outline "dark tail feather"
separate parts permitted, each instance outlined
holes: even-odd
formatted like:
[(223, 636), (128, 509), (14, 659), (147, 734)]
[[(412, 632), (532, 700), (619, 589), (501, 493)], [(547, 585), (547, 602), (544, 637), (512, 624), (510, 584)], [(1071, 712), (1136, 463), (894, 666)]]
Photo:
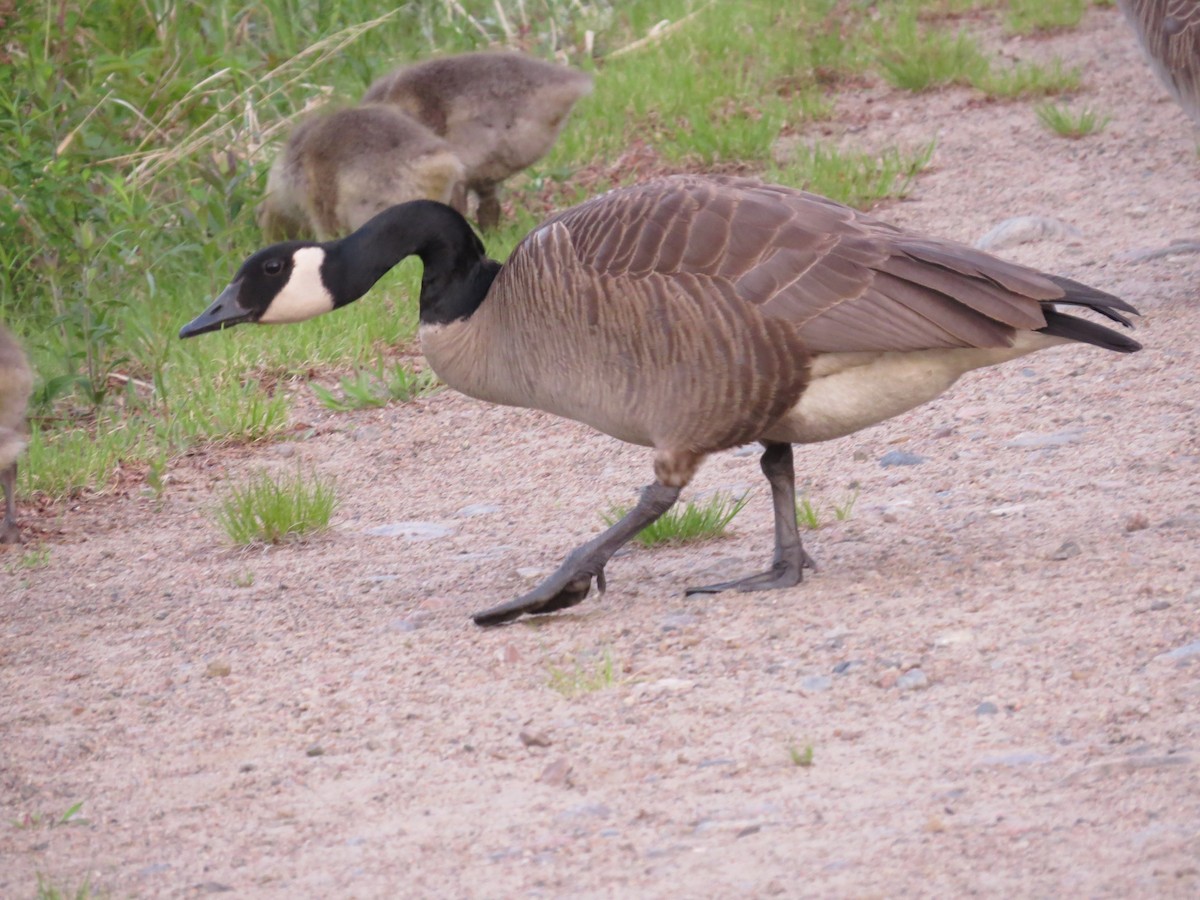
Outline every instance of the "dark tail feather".
[(1115, 296), (1067, 278), (1059, 276), (1050, 275), (1046, 276), (1065, 291), (1065, 296), (1052, 302), (1060, 304), (1083, 306), (1127, 327), (1132, 327), (1132, 323), (1116, 310), (1136, 315), (1140, 315), (1137, 309)]
[[(1106, 326), (1058, 311), (1047, 302), (1042, 308), (1048, 325), (1038, 331), (1045, 334), (1090, 344), (1106, 349), (1126, 353), (1134, 352), (1141, 349), (1140, 343)], [(1079, 305), (1084, 305), (1128, 326), (1129, 322), (1121, 316), (1089, 303), (1079, 302)], [(1131, 308), (1119, 301), (1124, 308)]]

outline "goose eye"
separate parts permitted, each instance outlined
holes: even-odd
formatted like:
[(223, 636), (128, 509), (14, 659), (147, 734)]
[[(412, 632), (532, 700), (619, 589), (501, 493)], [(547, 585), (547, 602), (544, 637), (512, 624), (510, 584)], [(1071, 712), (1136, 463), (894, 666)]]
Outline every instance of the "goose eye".
[(282, 272), (284, 267), (282, 261), (276, 258), (266, 260), (263, 264), (263, 270), (266, 275), (271, 276), (277, 276)]

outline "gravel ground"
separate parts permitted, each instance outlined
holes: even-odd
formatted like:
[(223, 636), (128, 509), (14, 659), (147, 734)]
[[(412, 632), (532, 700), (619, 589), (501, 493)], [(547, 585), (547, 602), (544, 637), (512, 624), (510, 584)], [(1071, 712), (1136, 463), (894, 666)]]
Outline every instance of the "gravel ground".
[[(987, 38), (1014, 59), (1062, 58), (1085, 67), (1084, 104), (1112, 117), (1102, 134), (1071, 142), (1043, 131), (1028, 104), (989, 104), (967, 90), (913, 98), (875, 85), (843, 98), (834, 124), (808, 135), (857, 147), (938, 141), (933, 163), (908, 200), (878, 211), (895, 223), (972, 242), (1010, 216), (1049, 216), (1078, 228), (997, 252), (1117, 292), (1141, 309), (1142, 354), (1123, 356), (1072, 346), (969, 376), (939, 401), (854, 437), (797, 451), (798, 475), (828, 523), (806, 539), (821, 568), (796, 589), (762, 595), (682, 597), (682, 585), (760, 568), (771, 551), (770, 501), (754, 455), (733, 450), (710, 460), (690, 492), (754, 488), (752, 499), (726, 539), (693, 548), (633, 550), (608, 567), (609, 593), (563, 614), (484, 632), (467, 615), (524, 590), (650, 478), (649, 453), (542, 414), (487, 406), (445, 391), (407, 406), (340, 414), (299, 403), (296, 441), (193, 455), (173, 464), (161, 503), (135, 490), (24, 516), (27, 528), (47, 541), (49, 564), (32, 569), (18, 548), (0, 554), (0, 897), (33, 896), (39, 875), (66, 889), (86, 879), (101, 896), (189, 896), (228, 891), (240, 896), (1181, 896), (1200, 895), (1200, 301), (1200, 255), (1176, 254), (1132, 262), (1130, 252), (1200, 237), (1198, 134), (1153, 78), (1115, 9), (1101, 9), (1075, 32), (1039, 41)], [(229, 550), (211, 519), (215, 493), (260, 470), (336, 475), (342, 503), (332, 533), (303, 544), (255, 551)], [(859, 498), (847, 522), (828, 514), (855, 486)]]

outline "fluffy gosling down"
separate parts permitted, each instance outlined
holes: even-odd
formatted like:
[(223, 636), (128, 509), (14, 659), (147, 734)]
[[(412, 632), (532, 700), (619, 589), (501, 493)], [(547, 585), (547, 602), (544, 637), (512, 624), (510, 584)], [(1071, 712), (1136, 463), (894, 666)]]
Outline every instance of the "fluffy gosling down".
[(393, 106), (367, 105), (313, 115), (299, 123), (269, 170), (266, 196), (258, 208), (258, 222), (268, 240), (314, 237), (328, 241), (360, 227), (376, 214), (393, 205), (415, 199), (434, 199), (465, 209), (464, 166), (446, 142)]
[(382, 274), (408, 255), (420, 256), (424, 266), (419, 315), (421, 348), (434, 370), (449, 386), (484, 401), (543, 410), (579, 421), (624, 441), (653, 448), (654, 478), (632, 510), (602, 534), (571, 552), (556, 572), (527, 594), (473, 616), (478, 625), (496, 625), (524, 614), (553, 612), (582, 602), (595, 580), (603, 592), (605, 566), (616, 550), (671, 507), (707, 455), (748, 442), (762, 442), (761, 466), (773, 492), (775, 552), (767, 572), (688, 590), (692, 593), (793, 587), (812, 564), (797, 530), (792, 445), (842, 437), (934, 399), (966, 372), (1059, 344), (1080, 342), (1119, 352), (1137, 351), (1141, 345), (1109, 327), (1060, 311), (1061, 305), (1085, 308), (1127, 327), (1136, 310), (1118, 298), (1074, 281), (1007, 262), (962, 244), (905, 232), (821, 196), (747, 179), (679, 175), (613, 191), (549, 218), (521, 241), (504, 265), (491, 259), (463, 216), (441, 203), (415, 202), (392, 207), (340, 242), (277, 244), (249, 257), (217, 299), (179, 334), (188, 337), (243, 322), (292, 323), (344, 306), (364, 295)]
[(15, 487), (18, 457), (26, 445), (25, 432), (26, 410), (33, 383), (32, 371), (20, 346), (12, 335), (0, 324), (0, 481), (5, 497), (5, 513), (0, 528), (0, 543), (17, 543), (21, 541), (15, 513)]
[(464, 164), (468, 188), (478, 197), (477, 219), (481, 229), (496, 227), (500, 214), (497, 184), (536, 162), (550, 150), (562, 130), (575, 103), (592, 91), (592, 78), (588, 73), (513, 52), (476, 52), (431, 59), (394, 70), (373, 82), (364, 94), (363, 103), (384, 103), (396, 106), (446, 140)]

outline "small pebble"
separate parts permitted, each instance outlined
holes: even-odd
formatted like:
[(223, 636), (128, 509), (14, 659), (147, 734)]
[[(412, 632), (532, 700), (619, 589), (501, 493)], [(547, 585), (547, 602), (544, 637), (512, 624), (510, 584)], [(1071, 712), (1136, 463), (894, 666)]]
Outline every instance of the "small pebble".
[(844, 660), (836, 664), (833, 668), (834, 675), (845, 675), (857, 669), (862, 668), (866, 664), (864, 660), (858, 659), (852, 660)]
[(976, 708), (974, 712), (978, 715), (996, 715), (999, 710), (996, 704), (989, 701), (981, 702)]
[(1143, 513), (1137, 512), (1126, 517), (1123, 528), (1127, 532), (1133, 532), (1143, 530), (1149, 527), (1150, 523), (1148, 517)]
[(412, 521), (403, 521), (379, 526), (368, 529), (363, 533), (371, 536), (398, 537), (416, 541), (432, 540), (450, 535), (455, 531), (455, 527), (432, 522)]
[(900, 675), (896, 682), (896, 686), (902, 691), (923, 690), (929, 686), (929, 680), (926, 674), (920, 668), (915, 668), (907, 671)]
[(833, 684), (833, 678), (828, 675), (811, 675), (802, 679), (800, 683), (800, 688), (803, 693), (817, 693), (830, 690)]
[(661, 631), (680, 631), (689, 626), (694, 625), (699, 621), (698, 617), (690, 613), (672, 613), (664, 618), (661, 627)]
[(518, 736), (522, 744), (527, 747), (536, 747), (545, 748), (551, 746), (552, 742), (544, 733), (522, 730)]
[(572, 768), (566, 757), (561, 757), (545, 767), (537, 779), (541, 783), (556, 787), (572, 787), (571, 777), (572, 773)]
[(455, 515), (461, 517), (474, 517), (492, 514), (500, 512), (502, 508), (498, 504), (481, 503), (477, 503), (462, 507), (456, 511)]
[(231, 667), (229, 663), (223, 660), (214, 660), (207, 665), (205, 673), (207, 677), (225, 677), (231, 675)]
[(1066, 560), (1078, 556), (1081, 552), (1081, 547), (1073, 540), (1066, 540), (1050, 556), (1050, 560), (1061, 561)]
[(1157, 658), (1170, 661), (1178, 661), (1191, 659), (1200, 655), (1200, 641), (1195, 641), (1159, 655)]
[(1082, 438), (1083, 432), (1079, 430), (1068, 430), (1054, 433), (1041, 433), (1031, 432), (1023, 433), (1006, 442), (1004, 446), (1014, 448), (1031, 450), (1036, 449), (1048, 449), (1076, 443)]
[(325, 749), (318, 744), (312, 744), (306, 749), (305, 754), (309, 757), (317, 757), (325, 754)]
[(901, 450), (893, 450), (884, 454), (879, 460), (879, 465), (884, 468), (899, 466), (911, 466), (918, 465), (926, 461), (927, 457)]

